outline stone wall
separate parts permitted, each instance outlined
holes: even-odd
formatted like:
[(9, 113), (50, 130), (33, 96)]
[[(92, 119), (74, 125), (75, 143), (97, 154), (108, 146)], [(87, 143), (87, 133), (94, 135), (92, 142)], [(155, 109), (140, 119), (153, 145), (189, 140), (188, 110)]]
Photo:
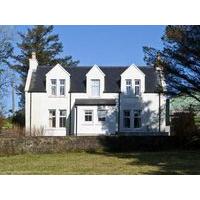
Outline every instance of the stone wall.
[(94, 151), (99, 150), (119, 152), (128, 151), (158, 151), (176, 149), (183, 149), (188, 148), (186, 140), (182, 139), (172, 136), (117, 136), (82, 137), (57, 137), (37, 136), (35, 137), (0, 137), (0, 155), (13, 155), (27, 153), (53, 153), (73, 151)]

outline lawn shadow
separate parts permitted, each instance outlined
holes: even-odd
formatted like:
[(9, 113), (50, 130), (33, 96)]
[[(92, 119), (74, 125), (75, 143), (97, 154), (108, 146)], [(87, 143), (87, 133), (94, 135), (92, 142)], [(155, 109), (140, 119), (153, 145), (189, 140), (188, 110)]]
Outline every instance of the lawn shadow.
[(149, 169), (153, 168), (157, 170), (147, 170), (141, 174), (154, 175), (196, 175), (200, 174), (200, 152), (198, 151), (185, 151), (181, 150), (183, 151), (170, 151), (164, 152), (166, 151), (156, 152), (120, 152), (92, 151), (88, 151), (88, 153), (106, 156), (111, 157), (116, 157), (120, 159), (126, 159), (127, 161), (126, 165), (131, 166), (145, 167), (149, 167)]

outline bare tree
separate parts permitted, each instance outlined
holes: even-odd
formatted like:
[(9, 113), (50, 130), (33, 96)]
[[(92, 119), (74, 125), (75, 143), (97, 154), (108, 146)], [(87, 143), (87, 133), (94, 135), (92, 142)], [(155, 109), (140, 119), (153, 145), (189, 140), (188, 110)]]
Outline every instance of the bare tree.
[(10, 26), (0, 26), (0, 115), (3, 115), (5, 104), (4, 99), (5, 101), (5, 96), (7, 95), (9, 84), (10, 86), (10, 74), (9, 63), (9, 59), (13, 51), (12, 43), (12, 27)]

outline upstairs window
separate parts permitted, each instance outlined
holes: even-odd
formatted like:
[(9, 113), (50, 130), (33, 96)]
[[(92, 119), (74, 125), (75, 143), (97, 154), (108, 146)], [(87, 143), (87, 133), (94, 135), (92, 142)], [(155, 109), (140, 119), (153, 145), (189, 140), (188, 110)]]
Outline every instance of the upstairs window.
[(141, 88), (140, 90), (141, 86), (140, 88), (141, 83), (140, 85), (141, 82), (140, 79), (135, 79), (135, 95), (138, 96), (139, 96), (141, 91), (140, 92)]
[(133, 80), (129, 79), (124, 80), (126, 81), (126, 94), (131, 94), (132, 88), (132, 81)]
[(52, 95), (56, 96), (57, 92), (56, 93), (57, 89), (57, 84), (56, 79), (51, 79), (51, 95)]
[(49, 127), (54, 128), (56, 127), (56, 110), (49, 110)]
[(59, 120), (59, 126), (62, 127), (66, 127), (66, 110), (60, 110), (60, 111), (59, 115), (60, 113)]
[(60, 95), (63, 96), (65, 95), (65, 79), (60, 79)]
[(92, 79), (91, 82), (91, 95), (94, 96), (100, 96), (100, 80), (98, 79)]
[(93, 120), (93, 111), (91, 110), (85, 110), (85, 122), (92, 122)]
[(134, 128), (141, 128), (141, 111), (139, 110), (134, 110)]

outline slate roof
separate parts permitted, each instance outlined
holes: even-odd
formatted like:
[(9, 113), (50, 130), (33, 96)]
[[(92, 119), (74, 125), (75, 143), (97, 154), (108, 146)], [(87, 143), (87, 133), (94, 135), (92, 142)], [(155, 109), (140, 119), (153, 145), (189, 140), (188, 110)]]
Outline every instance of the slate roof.
[[(115, 66), (109, 67), (103, 67), (99, 66), (99, 67), (103, 72), (105, 75), (105, 91), (103, 92), (109, 93), (113, 93), (120, 92), (120, 81), (121, 77), (119, 76), (130, 66), (118, 67), (120, 66), (113, 67)], [(85, 93), (86, 91), (86, 75), (88, 72), (92, 67), (64, 67), (67, 72), (71, 75), (71, 85), (70, 92), (76, 92)], [(30, 85), (29, 92), (46, 92), (46, 76), (45, 76), (53, 67), (42, 66), (38, 66), (36, 71), (33, 74)], [(145, 92), (148, 93), (154, 93), (156, 90), (157, 84), (157, 80), (155, 70), (153, 67), (138, 67), (145, 75)]]
[(115, 99), (76, 99), (75, 101), (75, 105), (116, 105), (116, 103)]

